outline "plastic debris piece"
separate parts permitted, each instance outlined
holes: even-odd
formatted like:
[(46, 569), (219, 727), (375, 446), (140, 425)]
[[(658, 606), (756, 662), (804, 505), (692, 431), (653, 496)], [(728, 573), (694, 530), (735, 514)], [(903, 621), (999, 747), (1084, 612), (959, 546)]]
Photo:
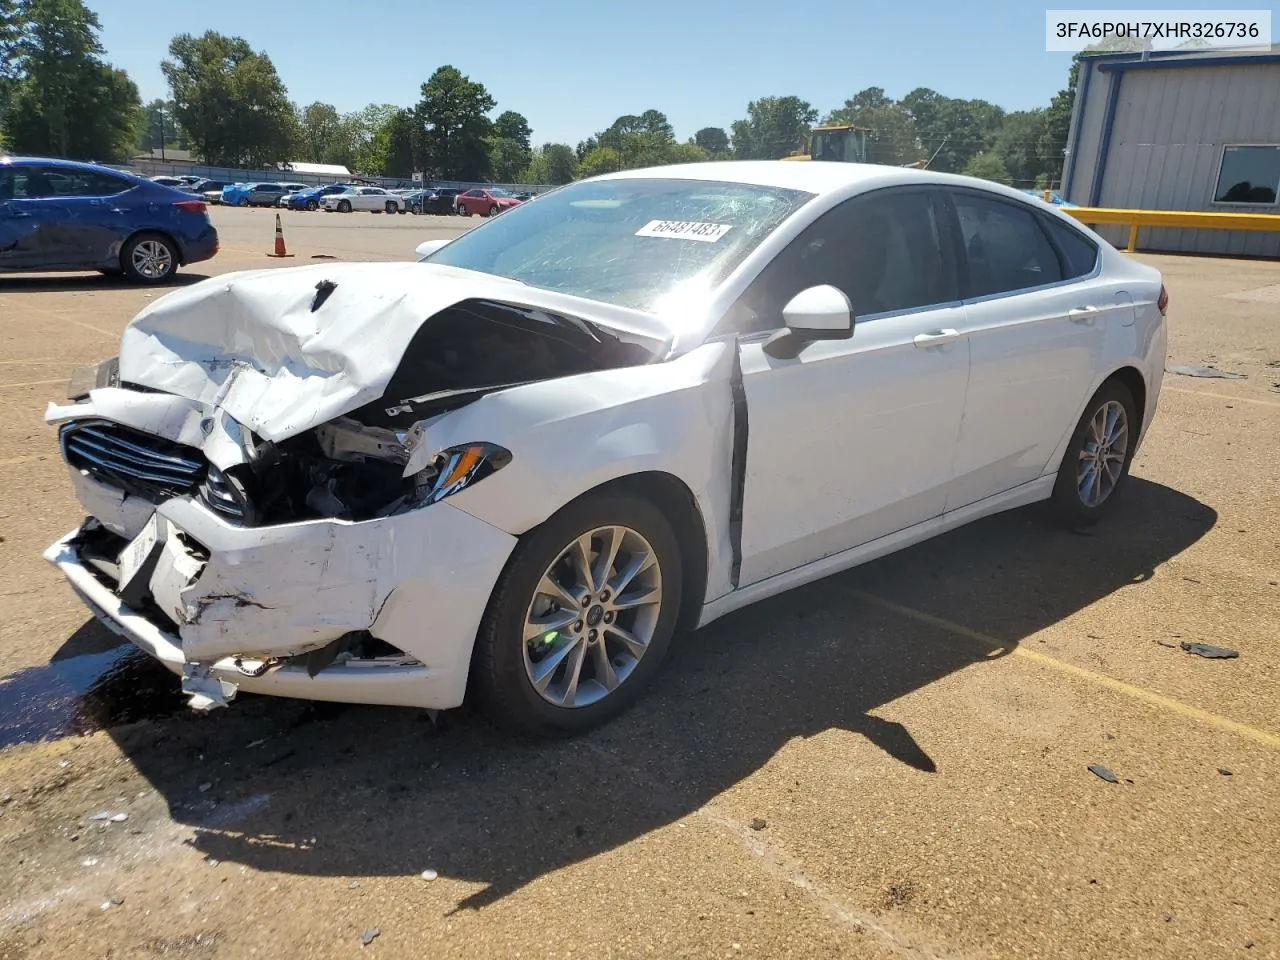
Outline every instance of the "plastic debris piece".
[(128, 814), (123, 812), (112, 815), (109, 819), (110, 822), (115, 823), (119, 823), (127, 821), (128, 817)]
[(1088, 766), (1088, 770), (1100, 778), (1109, 783), (1118, 784), (1119, 780), (1115, 774), (1107, 768), (1098, 764), (1092, 764)]
[(1204, 658), (1217, 659), (1229, 659), (1238, 657), (1239, 653), (1235, 650), (1202, 643), (1194, 643), (1183, 641), (1180, 646), (1183, 650)]
[(381, 933), (380, 928), (374, 928), (365, 929), (361, 935), (362, 947), (368, 947)]
[(435, 881), (439, 876), (437, 871), (433, 869), (427, 869), (422, 872), (421, 878), (426, 881)]
[(1225, 371), (1203, 366), (1178, 365), (1166, 367), (1166, 372), (1185, 376), (1205, 378), (1238, 379), (1247, 379), (1247, 374), (1229, 371)]
[(1234, 775), (1231, 770), (1224, 768), (1217, 768), (1217, 771), (1220, 775), (1229, 777)]
[(106, 821), (110, 819), (111, 815), (109, 811), (103, 810), (87, 818), (91, 821)]

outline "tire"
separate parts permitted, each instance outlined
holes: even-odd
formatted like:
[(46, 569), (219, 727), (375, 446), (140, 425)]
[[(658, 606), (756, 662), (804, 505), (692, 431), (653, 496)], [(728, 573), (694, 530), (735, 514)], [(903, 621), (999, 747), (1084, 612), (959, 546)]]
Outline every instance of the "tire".
[(314, 199), (308, 199), (305, 203), (305, 209), (308, 211), (313, 212), (318, 209), (318, 202)]
[[(1129, 388), (1117, 378), (1104, 383), (1090, 400), (1073, 433), (1060, 466), (1051, 499), (1055, 513), (1071, 529), (1080, 529), (1093, 525), (1112, 511), (1127, 482), (1137, 439), (1138, 420), (1135, 401)], [(1103, 439), (1101, 449), (1110, 468), (1095, 472), (1089, 465), (1098, 462), (1094, 455), (1099, 449), (1098, 437)]]
[(389, 215), (393, 215), (397, 213), (398, 207), (394, 201), (387, 201), (385, 207), (385, 212)]
[(495, 205), (491, 205), (488, 212), (487, 216), (491, 218), (497, 216), (499, 212), (499, 208)]
[(176, 272), (179, 264), (178, 250), (171, 239), (157, 233), (140, 233), (127, 241), (121, 251), (121, 269), (132, 282), (151, 285), (163, 283), (171, 279)]
[(464, 204), (457, 206), (457, 213), (461, 216), (468, 217), (472, 216), (469, 207)]
[(421, 204), (412, 204), (409, 209), (409, 213), (415, 216), (421, 215), (423, 211)]
[[(510, 730), (542, 736), (571, 735), (589, 730), (620, 714), (640, 695), (658, 671), (670, 645), (679, 615), (683, 577), (679, 543), (665, 514), (647, 500), (621, 493), (600, 493), (586, 496), (562, 509), (521, 540), (496, 585), (478, 633), (472, 662), (471, 685), (480, 706), (493, 721)], [(617, 553), (620, 565), (646, 551), (656, 562), (635, 575), (619, 596), (651, 596), (656, 583), (660, 603), (643, 603), (613, 612), (608, 603), (618, 598), (593, 589), (591, 602), (583, 607), (551, 606), (551, 598), (537, 589), (547, 576), (569, 588), (576, 575), (566, 558), (576, 541), (601, 528), (628, 530)], [(523, 643), (528, 619), (537, 605), (546, 608), (535, 615), (557, 629)], [(547, 680), (547, 697), (535, 689), (531, 674), (562, 652)], [(613, 631), (617, 626), (629, 630), (631, 638), (649, 637), (637, 658)], [(562, 705), (568, 698), (568, 674), (576, 661), (579, 669), (578, 704)], [(600, 665), (606, 661), (617, 685), (607, 692)], [(615, 584), (620, 574), (616, 563), (605, 584)], [(541, 644), (560, 643), (550, 651)], [(603, 547), (603, 537), (590, 541)], [(560, 612), (571, 618), (561, 624)]]
[(237, 199), (237, 200), (235, 205), (239, 207), (245, 207), (249, 206), (249, 201), (247, 197), (241, 197)]
[(337, 205), (337, 211), (341, 213), (350, 213), (352, 210), (352, 206), (350, 202), (346, 200), (342, 200)]

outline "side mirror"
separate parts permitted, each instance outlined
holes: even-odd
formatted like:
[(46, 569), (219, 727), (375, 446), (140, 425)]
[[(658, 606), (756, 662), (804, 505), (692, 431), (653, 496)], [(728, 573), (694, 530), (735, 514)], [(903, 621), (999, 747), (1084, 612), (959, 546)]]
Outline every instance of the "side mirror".
[(453, 238), (426, 241), (418, 245), (414, 250), (421, 261), (448, 243)]
[(818, 340), (839, 340), (852, 338), (854, 325), (853, 307), (846, 293), (831, 285), (820, 285), (805, 289), (793, 297), (783, 309), (783, 317), (786, 327), (767, 342), (763, 348), (768, 355), (780, 359), (793, 359), (807, 343)]

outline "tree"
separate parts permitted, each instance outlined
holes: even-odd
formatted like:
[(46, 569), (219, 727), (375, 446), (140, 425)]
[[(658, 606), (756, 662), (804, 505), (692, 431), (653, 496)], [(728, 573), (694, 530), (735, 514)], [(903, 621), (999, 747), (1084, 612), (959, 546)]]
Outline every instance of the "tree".
[(97, 17), (79, 0), (28, 0), (0, 8), (0, 45), (8, 49), (3, 65), (4, 138), (14, 151), (80, 159), (113, 160), (126, 158), (136, 145), (142, 122), (141, 104), (137, 88), (124, 71), (115, 69), (102, 59), (103, 49), (98, 38), (101, 28)]
[(265, 53), (254, 52), (245, 40), (209, 31), (198, 38), (186, 33), (174, 37), (169, 46), (169, 58), (160, 65), (169, 83), (177, 119), (187, 131), (199, 157), (212, 165), (262, 167), (291, 160), (299, 134), (298, 118), (271, 60)]
[(598, 146), (585, 155), (579, 163), (578, 168), (578, 176), (584, 178), (617, 171), (621, 169), (621, 157), (618, 151), (611, 147), (605, 146)]
[(719, 127), (706, 127), (697, 131), (691, 141), (702, 149), (707, 155), (710, 160), (721, 160), (731, 158), (732, 152), (728, 135), (724, 129)]
[(336, 108), (328, 103), (313, 102), (302, 110), (299, 119), (299, 136), (298, 151), (300, 159), (317, 163), (333, 163), (338, 161), (331, 159), (339, 145), (341, 118)]
[(472, 81), (452, 65), (439, 67), (422, 87), (417, 112), (422, 128), (421, 140), (424, 166), (437, 178), (459, 180), (483, 180), (489, 171), (490, 159), (487, 142), (492, 130), (492, 124), (487, 115), (496, 103), (483, 84)]
[(993, 141), (992, 150), (1002, 161), (1010, 178), (1018, 185), (1033, 186), (1043, 173), (1059, 173), (1061, 152), (1056, 157), (1051, 153), (1045, 154), (1043, 145), (1046, 116), (1046, 111), (1042, 109), (1027, 111), (1017, 111), (1005, 115), (1003, 122)]
[(945, 97), (927, 88), (917, 88), (906, 95), (900, 102), (913, 119), (923, 152), (932, 161), (931, 168), (946, 172), (960, 171), (972, 157), (990, 147), (1003, 119), (1004, 111), (999, 107), (982, 100), (960, 100)]
[(349, 157), (334, 162), (355, 168), (364, 173), (374, 174), (383, 169), (388, 161), (387, 152), (389, 141), (384, 137), (379, 142), (379, 133), (387, 133), (389, 124), (401, 109), (392, 104), (376, 104), (370, 103), (359, 111), (344, 115), (342, 119), (343, 136), (350, 151)]
[(1009, 172), (999, 155), (994, 152), (984, 151), (971, 158), (964, 168), (963, 173), (968, 176), (977, 177), (1007, 184), (1010, 179)]
[[(18, 47), (21, 34), (19, 14), (16, 0), (0, 0), (0, 131), (3, 130), (5, 116), (18, 78)], [(0, 143), (4, 135), (0, 132)]]
[(515, 183), (531, 162), (531, 151), (530, 144), (531, 130), (525, 117), (513, 111), (505, 111), (497, 117), (493, 124), (493, 134), (490, 140), (490, 156), (492, 173), (496, 181), (506, 183)]
[(557, 185), (568, 183), (576, 177), (578, 170), (578, 159), (573, 149), (566, 144), (548, 143), (533, 152), (529, 166), (520, 176), (518, 182), (532, 184)]
[(735, 157), (739, 159), (780, 159), (801, 148), (812, 124), (817, 120), (818, 112), (809, 103), (794, 96), (760, 98), (747, 104), (747, 119), (734, 122), (732, 126), (732, 144)]
[(870, 87), (847, 99), (842, 107), (829, 114), (826, 122), (834, 124), (847, 124), (867, 129), (867, 162), (895, 165), (905, 165), (919, 159), (919, 148), (914, 120), (904, 107), (885, 96), (882, 88)]

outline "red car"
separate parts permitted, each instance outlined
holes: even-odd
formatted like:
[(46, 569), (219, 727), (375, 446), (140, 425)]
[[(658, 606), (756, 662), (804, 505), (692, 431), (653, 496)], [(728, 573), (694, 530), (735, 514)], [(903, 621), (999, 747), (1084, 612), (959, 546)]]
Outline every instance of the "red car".
[(504, 188), (476, 188), (459, 194), (456, 199), (457, 212), (465, 216), (477, 215), (492, 216), (523, 203)]

